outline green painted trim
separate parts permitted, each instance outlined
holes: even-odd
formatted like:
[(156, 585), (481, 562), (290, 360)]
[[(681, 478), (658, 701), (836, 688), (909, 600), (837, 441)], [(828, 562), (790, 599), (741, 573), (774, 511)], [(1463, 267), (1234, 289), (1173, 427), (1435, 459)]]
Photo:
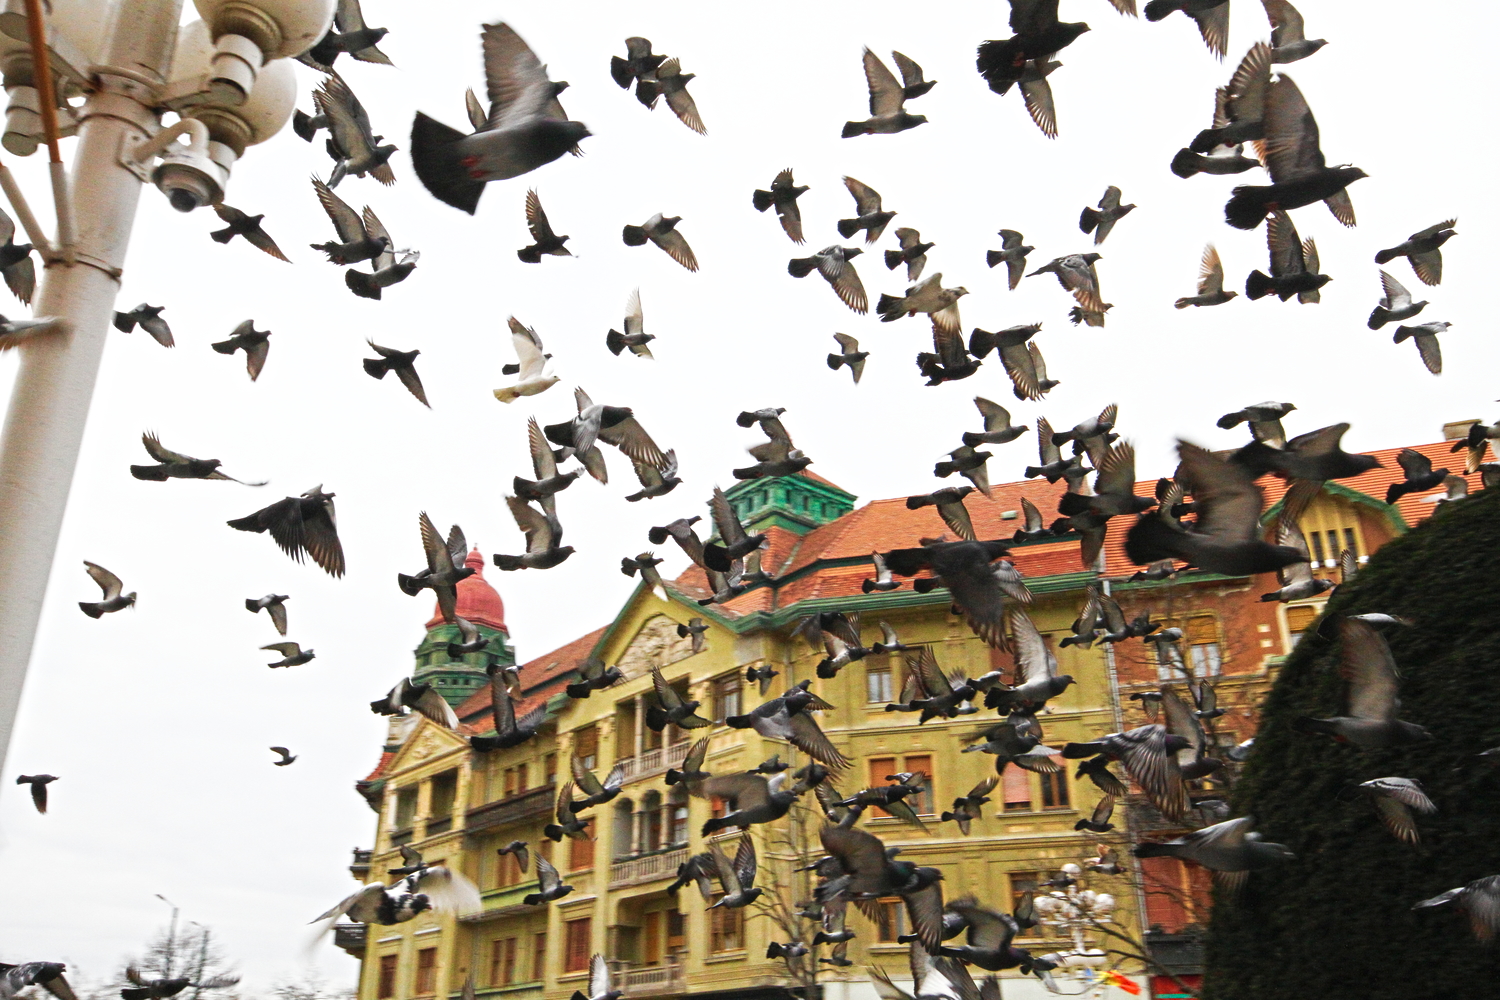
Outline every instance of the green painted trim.
[(1120, 580), (1111, 582), (1111, 591), (1146, 590), (1186, 584), (1206, 584), (1233, 581), (1244, 581), (1251, 578), (1244, 576), (1231, 576), (1194, 570), (1186, 570), (1179, 573), (1177, 580), (1138, 581)]
[[(1398, 533), (1403, 534), (1410, 530), (1410, 526), (1397, 507), (1370, 495), (1333, 481), (1325, 481), (1322, 486), (1322, 491), (1334, 497), (1343, 499), (1355, 504), (1368, 507), (1383, 515)], [(1260, 523), (1264, 526), (1269, 524), (1279, 516), (1285, 504), (1284, 495), (1262, 515)]]

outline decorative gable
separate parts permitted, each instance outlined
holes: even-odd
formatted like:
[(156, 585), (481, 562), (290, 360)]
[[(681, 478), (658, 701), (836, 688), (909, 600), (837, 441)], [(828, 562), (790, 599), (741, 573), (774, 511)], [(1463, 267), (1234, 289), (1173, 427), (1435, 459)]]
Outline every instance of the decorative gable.
[(691, 636), (678, 636), (676, 622), (667, 616), (658, 614), (650, 618), (644, 623), (617, 660), (618, 667), (629, 677), (639, 676), (649, 672), (652, 667), (664, 667), (693, 655)]
[(436, 757), (444, 756), (456, 750), (467, 750), (468, 743), (454, 733), (423, 718), (415, 731), (396, 754), (387, 773), (394, 773), (410, 768), (419, 766)]

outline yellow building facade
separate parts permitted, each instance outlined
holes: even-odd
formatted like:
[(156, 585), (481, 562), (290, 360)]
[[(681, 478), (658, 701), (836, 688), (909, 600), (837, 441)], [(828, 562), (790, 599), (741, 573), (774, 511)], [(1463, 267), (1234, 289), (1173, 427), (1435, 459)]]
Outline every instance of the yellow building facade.
[[(1008, 768), (967, 837), (937, 815), (995, 770), (993, 756), (960, 751), (996, 714), (988, 711), (917, 725), (917, 715), (887, 712), (905, 677), (900, 655), (869, 655), (827, 680), (814, 677), (821, 657), (791, 632), (809, 612), (835, 609), (861, 613), (864, 645), (880, 641), (879, 621), (892, 625), (906, 645), (931, 644), (944, 671), (963, 669), (970, 677), (1011, 666), (1010, 656), (987, 648), (951, 610), (945, 591), (862, 594), (870, 550), (914, 544), (937, 517), (887, 500), (853, 510), (853, 497), (824, 482), (789, 476), (791, 489), (731, 492), (743, 519), (772, 538), (765, 566), (782, 575), (723, 606), (702, 607), (690, 573), (669, 586), (664, 600), (642, 584), (605, 628), (522, 665), (523, 707), (546, 703), (549, 720), (536, 738), (517, 748), (484, 754), (471, 751), (463, 737), (417, 716), (394, 720), (380, 768), (361, 786), (380, 815), (374, 846), (352, 869), (360, 880), (386, 879), (405, 843), (461, 871), (481, 888), (485, 909), (476, 915), (428, 912), (407, 923), (346, 934), (348, 948), (363, 957), (358, 1000), (406, 1000), (457, 995), (470, 977), (481, 1000), (561, 998), (586, 987), (589, 955), (607, 954), (626, 996), (779, 996), (793, 983), (783, 962), (765, 958), (768, 943), (787, 940), (784, 915), (811, 896), (808, 875), (794, 870), (821, 856), (814, 796), (781, 821), (752, 829), (761, 864), (759, 883), (783, 905), (781, 923), (770, 905), (710, 913), (693, 885), (668, 895), (678, 864), (707, 847), (699, 831), (717, 805), (662, 782), (666, 768), (679, 765), (692, 739), (711, 732), (706, 770), (716, 774), (748, 770), (775, 754), (799, 767), (807, 760), (787, 745), (718, 724), (763, 702), (757, 685), (743, 680), (747, 668), (769, 665), (778, 671), (767, 698), (806, 678), (833, 707), (817, 721), (852, 764), (836, 782), (846, 796), (899, 771), (925, 771), (929, 787), (915, 803), (928, 831), (868, 812), (859, 824), (913, 861), (942, 870), (947, 898), (970, 894), (1000, 910), (1011, 910), (1017, 883), (1095, 854), (1098, 835), (1074, 832), (1100, 795), (1090, 782)], [(1111, 659), (1103, 649), (1057, 648), (1060, 670), (1076, 682), (1040, 716), (1048, 746), (1086, 740), (1119, 729)], [(848, 967), (816, 966), (823, 994), (872, 996), (865, 967), (873, 964), (908, 979), (903, 908), (892, 902), (875, 922), (851, 909)], [(1029, 612), (1045, 635), (1068, 635), (1090, 575), (1076, 566), (1076, 541), (1017, 549), (1016, 564), (1064, 571), (1027, 575), (1035, 597)], [(622, 764), (626, 778), (619, 798), (591, 810), (593, 841), (547, 842), (541, 833), (575, 754), (600, 777)], [(643, 724), (654, 666), (717, 724), (712, 730), (653, 732)], [(517, 839), (549, 856), (573, 891), (555, 903), (527, 907), (521, 900), (537, 883), (495, 850)], [(622, 669), (625, 681), (580, 701), (563, 695), (560, 684), (590, 655)], [(1139, 935), (1138, 902), (1125, 879), (1093, 876), (1095, 888), (1115, 894), (1117, 929)], [(1010, 532), (1001, 498), (973, 511), (982, 538)], [(458, 713), (473, 733), (488, 729), (486, 691), (459, 704)], [(1037, 979), (1006, 973), (1007, 998), (1046, 995)], [(701, 653), (675, 630), (695, 617), (709, 623)], [(1069, 941), (1038, 936), (1017, 941), (1037, 954), (1065, 949)], [(738, 832), (717, 834), (731, 855)]]

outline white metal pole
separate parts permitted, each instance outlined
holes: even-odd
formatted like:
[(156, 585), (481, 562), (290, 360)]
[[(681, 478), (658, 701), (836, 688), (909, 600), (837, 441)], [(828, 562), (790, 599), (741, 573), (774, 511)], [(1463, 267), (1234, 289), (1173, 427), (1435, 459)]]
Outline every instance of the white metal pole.
[(100, 86), (82, 107), (70, 189), (76, 209), (75, 255), (48, 264), (34, 312), (64, 319), (61, 331), (17, 345), (21, 358), (0, 443), (0, 770), (8, 749), (117, 291), (139, 198), (141, 181), (117, 162), (123, 137), (132, 132), (148, 138), (157, 125), (152, 91), (143, 81), (166, 82), (183, 0), (116, 0), (98, 73)]

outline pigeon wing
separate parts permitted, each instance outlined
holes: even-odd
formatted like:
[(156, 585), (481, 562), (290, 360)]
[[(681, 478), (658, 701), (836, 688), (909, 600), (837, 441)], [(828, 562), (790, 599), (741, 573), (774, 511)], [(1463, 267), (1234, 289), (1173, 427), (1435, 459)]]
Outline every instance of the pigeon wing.
[(1397, 696), (1398, 674), (1393, 656), (1384, 638), (1372, 624), (1353, 618), (1341, 618), (1338, 630), (1341, 643), (1340, 660), (1341, 673), (1347, 682), (1344, 714), (1360, 718), (1382, 720), (1393, 720), (1399, 703)]
[[(862, 57), (869, 95), (870, 114), (874, 117), (894, 116), (900, 112), (904, 103), (904, 88), (876, 54), (866, 46)], [(862, 209), (860, 214), (867, 214)]]

